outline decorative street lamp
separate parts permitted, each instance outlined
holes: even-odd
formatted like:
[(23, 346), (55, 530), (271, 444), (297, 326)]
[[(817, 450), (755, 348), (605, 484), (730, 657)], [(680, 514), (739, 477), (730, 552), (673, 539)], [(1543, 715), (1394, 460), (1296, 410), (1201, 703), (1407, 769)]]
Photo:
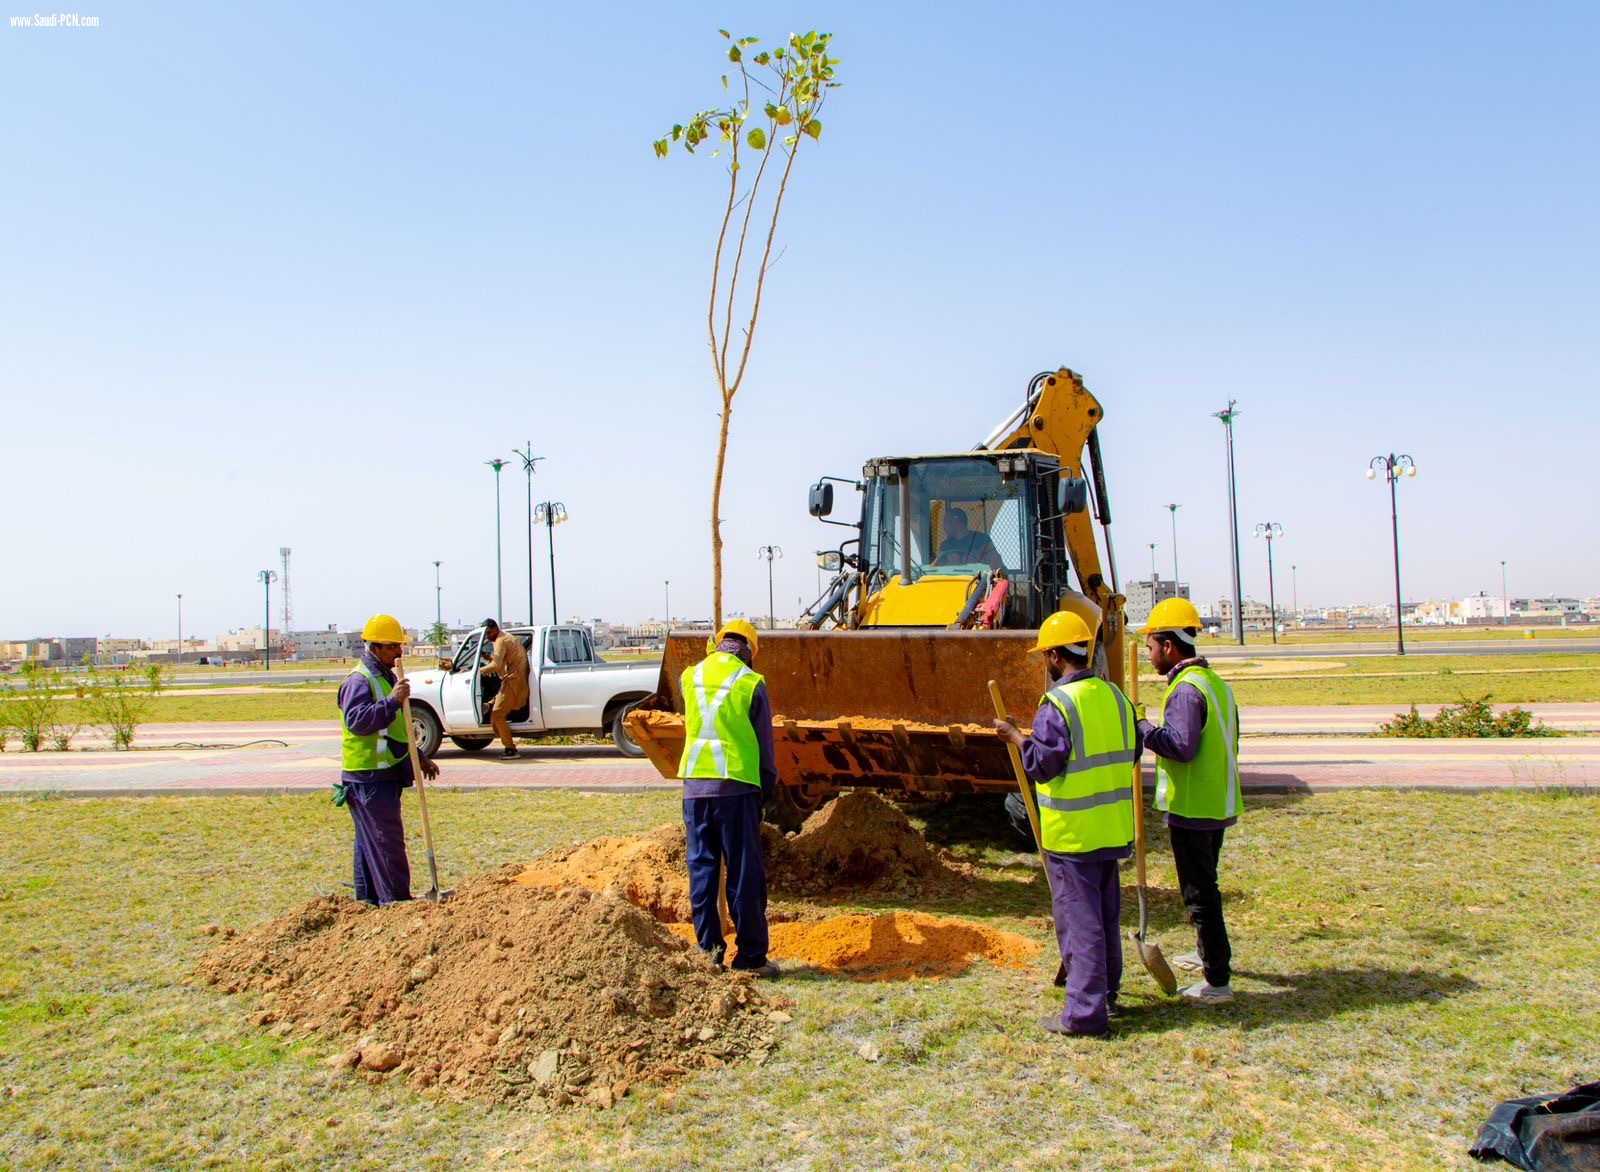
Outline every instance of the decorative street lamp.
[(1383, 472), (1391, 490), (1391, 515), (1394, 559), (1397, 638), (1397, 654), (1404, 656), (1402, 603), (1398, 535), (1396, 482), (1401, 476), (1414, 477), (1418, 471), (1410, 455), (1396, 454), (1374, 456), (1365, 475), (1370, 480), (1375, 480), (1379, 471)]
[(177, 644), (177, 664), (181, 665), (182, 661), (182, 594), (178, 592), (177, 596), (178, 643)]
[(1178, 556), (1178, 548), (1176, 530), (1176, 511), (1182, 506), (1177, 503), (1169, 503), (1165, 506), (1171, 512), (1172, 532), (1172, 547), (1174, 567), (1173, 579), (1175, 586), (1179, 579)]
[(534, 473), (536, 463), (545, 457), (534, 457), (531, 452), (531, 440), (526, 444), (526, 451), (516, 453), (526, 472), (528, 520), (527, 535), (528, 565), (528, 620), (531, 625), (534, 616), (533, 559), (533, 506), (531, 498), (531, 480)]
[(1294, 620), (1298, 623), (1300, 620), (1298, 604), (1297, 587), (1297, 564), (1291, 564), (1292, 584), (1292, 604), (1294, 615)]
[(534, 509), (533, 518), (535, 524), (544, 524), (547, 528), (551, 581), (551, 606), (552, 626), (557, 623), (556, 573), (553, 549), (553, 526), (568, 520), (568, 516), (565, 506), (560, 502), (546, 502), (539, 503)]
[(265, 569), (258, 572), (257, 578), (263, 584), (265, 599), (263, 635), (264, 670), (270, 671), (270, 603), (271, 585), (278, 580), (277, 572), (269, 569)]
[(440, 571), (441, 561), (435, 560), (433, 563), (436, 573), (436, 627), (442, 626), (442, 589), (440, 583)]
[(1507, 625), (1509, 620), (1509, 601), (1506, 582), (1506, 559), (1501, 559), (1500, 563), (1502, 570), (1502, 625)]
[(1265, 522), (1256, 525), (1254, 529), (1254, 537), (1266, 539), (1269, 570), (1269, 596), (1270, 622), (1273, 644), (1277, 643), (1277, 626), (1273, 570), (1272, 543), (1275, 538), (1281, 537), (1283, 530), (1282, 526), (1275, 522)]
[(497, 573), (496, 582), (497, 596), (496, 617), (503, 619), (503, 583), (501, 549), (501, 512), (500, 471), (510, 462), (504, 459), (496, 458), (486, 462), (495, 472), (496, 521), (496, 559)]
[(1157, 579), (1157, 573), (1155, 551), (1157, 548), (1157, 543), (1151, 542), (1149, 546), (1152, 562), (1152, 574), (1151, 581), (1153, 589)]
[(1223, 423), (1226, 433), (1226, 442), (1232, 564), (1233, 604), (1235, 637), (1241, 646), (1245, 643), (1242, 611), (1242, 597), (1237, 506), (1236, 501), (1233, 432), (1233, 421), (1240, 413), (1236, 408), (1236, 400), (1230, 399), (1225, 410), (1212, 414)]
[(764, 557), (768, 561), (769, 577), (769, 631), (775, 628), (775, 608), (773, 600), (773, 568), (772, 564), (774, 557), (780, 558), (784, 555), (780, 547), (773, 545), (766, 545), (758, 548), (758, 557)]
[(664, 580), (664, 615), (666, 628), (670, 633), (670, 580)]

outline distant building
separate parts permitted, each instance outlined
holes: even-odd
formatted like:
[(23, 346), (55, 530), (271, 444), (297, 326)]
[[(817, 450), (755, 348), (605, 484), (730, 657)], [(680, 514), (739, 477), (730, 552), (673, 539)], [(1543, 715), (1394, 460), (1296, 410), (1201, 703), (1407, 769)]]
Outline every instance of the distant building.
[(1155, 575), (1151, 580), (1135, 581), (1128, 584), (1125, 595), (1127, 620), (1131, 628), (1142, 626), (1155, 606), (1160, 602), (1172, 598), (1190, 598), (1189, 585), (1173, 580), (1164, 580)]

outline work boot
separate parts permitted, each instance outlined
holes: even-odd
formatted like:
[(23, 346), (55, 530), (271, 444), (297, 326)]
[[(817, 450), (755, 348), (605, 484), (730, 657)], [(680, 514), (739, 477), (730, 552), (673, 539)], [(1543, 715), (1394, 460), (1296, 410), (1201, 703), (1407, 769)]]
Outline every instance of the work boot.
[(1071, 1030), (1064, 1025), (1059, 1015), (1050, 1015), (1038, 1019), (1038, 1026), (1047, 1032), (1052, 1034), (1069, 1037), (1081, 1037), (1103, 1039), (1108, 1036), (1108, 1031), (1090, 1032)]
[(1214, 986), (1204, 980), (1179, 990), (1179, 996), (1193, 1002), (1206, 1005), (1216, 1005), (1229, 1003), (1234, 1000), (1234, 994), (1229, 984)]
[(769, 960), (759, 966), (751, 968), (742, 968), (734, 965), (733, 971), (747, 974), (755, 978), (770, 979), (779, 977), (782, 971), (778, 965)]

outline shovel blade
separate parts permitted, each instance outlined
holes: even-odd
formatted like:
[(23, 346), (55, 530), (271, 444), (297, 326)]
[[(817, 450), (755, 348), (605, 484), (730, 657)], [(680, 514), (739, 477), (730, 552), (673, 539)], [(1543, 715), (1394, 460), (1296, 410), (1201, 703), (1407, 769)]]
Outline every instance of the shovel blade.
[(1142, 936), (1136, 933), (1130, 933), (1129, 938), (1143, 965), (1164, 993), (1169, 996), (1176, 995), (1178, 986), (1176, 977), (1162, 953), (1159, 945), (1144, 940)]
[(453, 889), (440, 892), (437, 888), (433, 888), (415, 898), (432, 902), (441, 902), (451, 897), (454, 893)]

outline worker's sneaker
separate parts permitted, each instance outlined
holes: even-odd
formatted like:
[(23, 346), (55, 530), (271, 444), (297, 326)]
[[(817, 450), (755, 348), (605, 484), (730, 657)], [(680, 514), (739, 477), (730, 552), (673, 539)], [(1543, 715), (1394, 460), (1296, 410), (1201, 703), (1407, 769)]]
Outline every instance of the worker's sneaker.
[(517, 760), (521, 758), (520, 750), (514, 747), (504, 748), (498, 759), (504, 761)]
[(1230, 1003), (1235, 999), (1230, 985), (1213, 986), (1204, 980), (1179, 990), (1179, 996), (1197, 1003), (1211, 1005)]
[(734, 965), (732, 972), (744, 973), (756, 978), (770, 979), (779, 977), (782, 971), (779, 966), (769, 960), (761, 965), (753, 968), (744, 968)]
[(1198, 951), (1191, 951), (1174, 958), (1173, 964), (1180, 969), (1188, 971), (1197, 971), (1204, 967)]
[(1107, 1031), (1091, 1032), (1078, 1031), (1067, 1028), (1063, 1023), (1059, 1015), (1050, 1015), (1038, 1019), (1039, 1027), (1049, 1033), (1069, 1037), (1105, 1038), (1109, 1035)]

